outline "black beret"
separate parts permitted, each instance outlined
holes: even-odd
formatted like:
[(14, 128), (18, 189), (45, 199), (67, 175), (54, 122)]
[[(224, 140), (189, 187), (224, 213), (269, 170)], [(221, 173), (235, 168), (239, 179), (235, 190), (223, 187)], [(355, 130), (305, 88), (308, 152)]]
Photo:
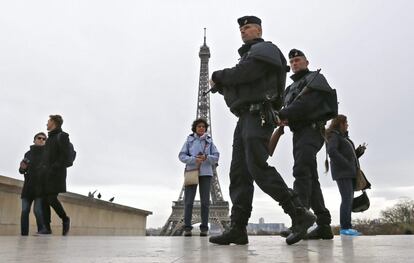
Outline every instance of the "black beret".
[(241, 27), (247, 24), (256, 24), (260, 26), (261, 26), (261, 19), (255, 16), (244, 16), (238, 19), (237, 20), (237, 21), (240, 27)]
[(291, 59), (295, 57), (301, 56), (306, 57), (304, 53), (301, 51), (297, 49), (294, 49), (290, 50), (290, 51), (288, 55), (289, 59)]

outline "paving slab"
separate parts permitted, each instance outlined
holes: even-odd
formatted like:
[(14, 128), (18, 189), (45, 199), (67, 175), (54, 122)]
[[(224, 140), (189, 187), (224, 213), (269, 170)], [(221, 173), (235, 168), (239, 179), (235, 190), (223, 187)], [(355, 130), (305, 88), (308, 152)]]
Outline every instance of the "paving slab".
[(94, 262), (98, 263), (139, 262), (212, 262), (216, 263), (249, 262), (322, 262), (383, 263), (414, 262), (414, 236), (409, 235), (399, 236), (371, 236), (349, 237), (335, 236), (334, 240), (302, 241), (294, 245), (287, 246), (283, 238), (276, 236), (249, 236), (249, 245), (239, 245), (221, 246), (208, 243), (208, 237), (131, 237), (97, 236), (30, 236), (26, 237), (14, 236), (0, 236), (0, 262), (30, 262), (77, 263)]

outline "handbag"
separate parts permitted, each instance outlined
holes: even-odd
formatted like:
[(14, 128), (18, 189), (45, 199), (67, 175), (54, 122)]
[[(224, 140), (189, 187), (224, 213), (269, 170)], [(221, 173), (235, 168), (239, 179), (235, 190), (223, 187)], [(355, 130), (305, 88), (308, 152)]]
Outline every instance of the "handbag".
[[(187, 170), (184, 171), (184, 186), (197, 185), (199, 184), (199, 173), (200, 165), (197, 165), (199, 166), (195, 169)], [(206, 147), (207, 149), (208, 144), (206, 143), (203, 150), (205, 153)]]
[(352, 208), (352, 212), (362, 212), (367, 210), (370, 206), (370, 201), (366, 193), (366, 191), (362, 191), (362, 194), (359, 196), (354, 198), (353, 201)]
[(366, 178), (365, 174), (363, 172), (359, 167), (357, 170), (357, 175), (355, 181), (355, 186), (354, 191), (366, 190), (367, 189), (371, 188), (371, 184), (370, 183)]
[(185, 170), (184, 173), (184, 186), (197, 185), (198, 185), (199, 181), (199, 168), (191, 170)]

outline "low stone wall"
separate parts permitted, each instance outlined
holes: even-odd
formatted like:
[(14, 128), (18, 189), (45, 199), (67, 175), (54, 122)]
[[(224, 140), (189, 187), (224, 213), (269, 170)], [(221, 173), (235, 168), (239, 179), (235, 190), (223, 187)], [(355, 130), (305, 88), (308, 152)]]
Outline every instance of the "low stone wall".
[[(152, 212), (124, 206), (93, 198), (69, 192), (64, 194), (59, 194), (59, 199), (62, 203), (68, 215), (71, 219), (71, 224), (70, 235), (145, 235), (146, 229), (146, 222), (147, 216), (152, 214)], [(23, 181), (0, 175), (0, 235), (20, 235), (20, 230), (21, 201), (20, 197)], [(62, 227), (60, 217), (59, 219), (52, 208), (52, 222), (51, 226), (54, 235), (61, 235)], [(32, 204), (32, 210), (30, 214), (30, 234), (34, 234), (37, 230)]]

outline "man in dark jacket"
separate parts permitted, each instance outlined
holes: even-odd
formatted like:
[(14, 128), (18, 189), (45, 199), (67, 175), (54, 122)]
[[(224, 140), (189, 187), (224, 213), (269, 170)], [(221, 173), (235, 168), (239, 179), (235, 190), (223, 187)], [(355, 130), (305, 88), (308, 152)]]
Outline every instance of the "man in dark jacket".
[[(295, 179), (293, 188), (299, 195), (302, 202), (307, 208), (311, 208), (317, 217), (317, 227), (306, 236), (310, 239), (333, 239), (333, 234), (330, 226), (331, 220), (331, 216), (329, 210), (325, 207), (324, 200), (320, 186), (317, 170), (317, 164), (316, 155), (324, 144), (323, 129), (326, 121), (323, 121), (324, 113), (324, 101), (328, 92), (332, 90), (323, 75), (318, 72), (311, 72), (308, 68), (309, 63), (302, 51), (293, 48), (289, 53), (289, 61), (294, 74), (291, 77), (294, 82), (286, 89), (284, 99), (284, 108), (279, 112), (279, 116), (283, 123), (287, 123), (293, 133), (293, 150), (294, 160), (293, 175)], [(281, 232), (282, 237), (288, 235), (291, 231)], [(293, 227), (296, 223), (292, 221)]]
[(24, 175), (24, 182), (21, 194), (22, 203), (21, 222), (21, 235), (27, 236), (29, 232), (29, 215), (33, 201), (34, 201), (34, 212), (37, 224), (38, 234), (46, 234), (47, 232), (45, 228), (42, 209), (42, 196), (43, 192), (42, 185), (43, 187), (42, 180), (44, 179), (40, 170), (40, 166), (44, 151), (44, 147), (47, 136), (44, 132), (39, 132), (34, 137), (34, 144), (30, 146), (30, 150), (24, 154), (24, 159), (20, 162), (19, 172)]
[(62, 131), (63, 118), (59, 115), (50, 115), (47, 125), (47, 129), (50, 134), (45, 146), (45, 152), (43, 162), (43, 168), (45, 172), (46, 178), (45, 182), (44, 215), (46, 228), (51, 232), (50, 224), (51, 220), (51, 215), (50, 206), (54, 209), (57, 214), (62, 220), (62, 234), (65, 235), (69, 232), (70, 224), (70, 219), (67, 215), (62, 205), (58, 199), (58, 194), (66, 192), (66, 182), (67, 168), (65, 164), (69, 153), (69, 135)]
[(291, 235), (287, 237), (286, 241), (289, 245), (298, 242), (305, 236), (307, 228), (313, 224), (315, 219), (314, 215), (303, 206), (295, 193), (287, 187), (283, 179), (276, 169), (267, 164), (268, 154), (268, 143), (276, 122), (269, 117), (269, 106), (277, 110), (281, 107), (281, 98), (285, 83), (287, 67), (285, 58), (276, 45), (265, 41), (261, 37), (262, 33), (261, 20), (254, 16), (246, 16), (238, 19), (241, 36), (244, 44), (239, 50), (241, 58), (236, 66), (213, 72), (211, 83), (213, 92), (217, 91), (224, 96), (226, 103), (232, 112), (239, 118), (234, 134), (232, 159), (230, 171), (230, 196), (233, 204), (231, 212), (231, 224), (230, 229), (219, 236), (211, 237), (210, 242), (223, 245), (227, 245), (231, 243), (240, 244), (248, 244), (246, 229), (251, 213), (254, 188), (253, 184), (254, 180), (259, 187), (281, 205), (285, 212), (297, 223)]

